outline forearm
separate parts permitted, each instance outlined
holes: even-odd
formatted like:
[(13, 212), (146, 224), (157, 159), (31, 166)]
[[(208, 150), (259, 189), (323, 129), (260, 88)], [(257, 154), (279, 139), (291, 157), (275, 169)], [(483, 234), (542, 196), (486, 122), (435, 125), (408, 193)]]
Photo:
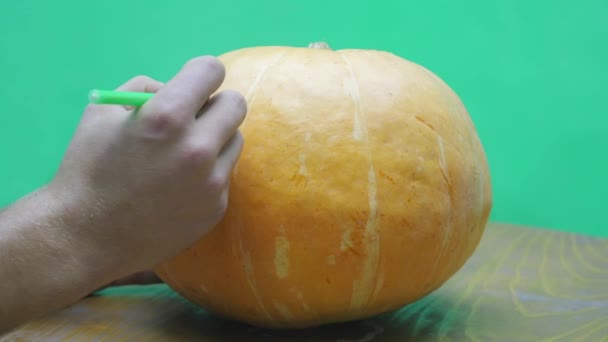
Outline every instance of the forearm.
[(0, 212), (0, 334), (35, 317), (54, 311), (70, 304), (85, 296), (108, 280), (108, 275), (104, 274), (105, 267), (98, 262), (103, 258), (76, 237), (73, 233), (86, 227), (77, 227), (81, 223), (77, 217), (72, 217), (64, 203), (54, 200), (46, 190), (40, 190)]

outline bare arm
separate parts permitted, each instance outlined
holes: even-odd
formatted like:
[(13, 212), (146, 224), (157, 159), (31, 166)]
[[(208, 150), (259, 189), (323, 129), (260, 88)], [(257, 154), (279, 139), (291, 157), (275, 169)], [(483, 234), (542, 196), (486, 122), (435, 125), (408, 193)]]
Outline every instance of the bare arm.
[(207, 56), (191, 60), (166, 84), (143, 77), (136, 77), (118, 88), (122, 90), (156, 92), (152, 99), (136, 110), (119, 106), (88, 106), (57, 174), (50, 184), (18, 202), (0, 214), (0, 334), (31, 319), (69, 305), (92, 291), (116, 280), (150, 268), (185, 249), (210, 230), (223, 216), (227, 205), (230, 175), (243, 147), (243, 139), (238, 129), (245, 117), (247, 106), (241, 94), (227, 90), (216, 92), (223, 81), (225, 71), (218, 59)]
[(78, 217), (70, 217), (69, 210), (44, 188), (19, 201), (10, 207), (0, 212), (0, 334), (22, 323), (27, 320), (57, 309), (78, 300), (113, 277), (109, 270), (110, 260), (77, 239), (78, 234), (71, 234), (75, 230), (84, 228)]

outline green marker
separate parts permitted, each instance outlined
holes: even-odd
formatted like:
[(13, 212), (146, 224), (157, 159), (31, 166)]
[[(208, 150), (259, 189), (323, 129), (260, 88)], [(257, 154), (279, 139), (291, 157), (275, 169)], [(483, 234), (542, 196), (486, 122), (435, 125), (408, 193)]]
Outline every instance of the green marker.
[(125, 92), (109, 90), (102, 90), (94, 89), (89, 94), (89, 99), (90, 103), (97, 104), (112, 104), (117, 105), (140, 106), (142, 105), (154, 95), (153, 93), (135, 92)]

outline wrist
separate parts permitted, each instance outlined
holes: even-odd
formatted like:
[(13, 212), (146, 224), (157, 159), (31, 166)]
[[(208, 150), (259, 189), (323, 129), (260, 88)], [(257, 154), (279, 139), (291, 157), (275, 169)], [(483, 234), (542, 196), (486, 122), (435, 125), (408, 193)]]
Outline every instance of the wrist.
[(114, 272), (116, 263), (113, 257), (114, 253), (107, 253), (99, 236), (95, 232), (99, 231), (97, 216), (88, 200), (76, 193), (70, 191), (57, 189), (53, 184), (40, 189), (37, 193), (37, 201), (39, 206), (44, 206), (45, 217), (41, 218), (41, 222), (46, 222), (46, 231), (42, 234), (49, 251), (53, 253), (58, 259), (53, 263), (62, 269), (59, 273), (71, 282), (65, 285), (60, 279), (60, 286), (64, 286), (73, 291), (87, 293), (110, 281), (115, 277)]

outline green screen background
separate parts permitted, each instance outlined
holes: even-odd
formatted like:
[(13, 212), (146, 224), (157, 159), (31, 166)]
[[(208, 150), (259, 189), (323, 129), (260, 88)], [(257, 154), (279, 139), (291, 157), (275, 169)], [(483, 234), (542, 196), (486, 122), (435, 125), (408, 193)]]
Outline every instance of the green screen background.
[(538, 0), (444, 1), (267, 1), (140, 1), (112, 0), (96, 1), (1, 1), (0, 6), (0, 93), (0, 205), (6, 205), (42, 185), (53, 176), (77, 123), (91, 88), (112, 88), (138, 74), (146, 74), (165, 81), (188, 59), (201, 54), (217, 54), (247, 46), (266, 45), (291, 45), (304, 46), (313, 41), (327, 41), (334, 49), (355, 48), (387, 50), (425, 66), (443, 78), (462, 98), (476, 125), (487, 152), (493, 177), (494, 207), (491, 220), (607, 236), (608, 230), (604, 217), (608, 202), (608, 122), (606, 104), (608, 97), (608, 0), (559, 1)]

